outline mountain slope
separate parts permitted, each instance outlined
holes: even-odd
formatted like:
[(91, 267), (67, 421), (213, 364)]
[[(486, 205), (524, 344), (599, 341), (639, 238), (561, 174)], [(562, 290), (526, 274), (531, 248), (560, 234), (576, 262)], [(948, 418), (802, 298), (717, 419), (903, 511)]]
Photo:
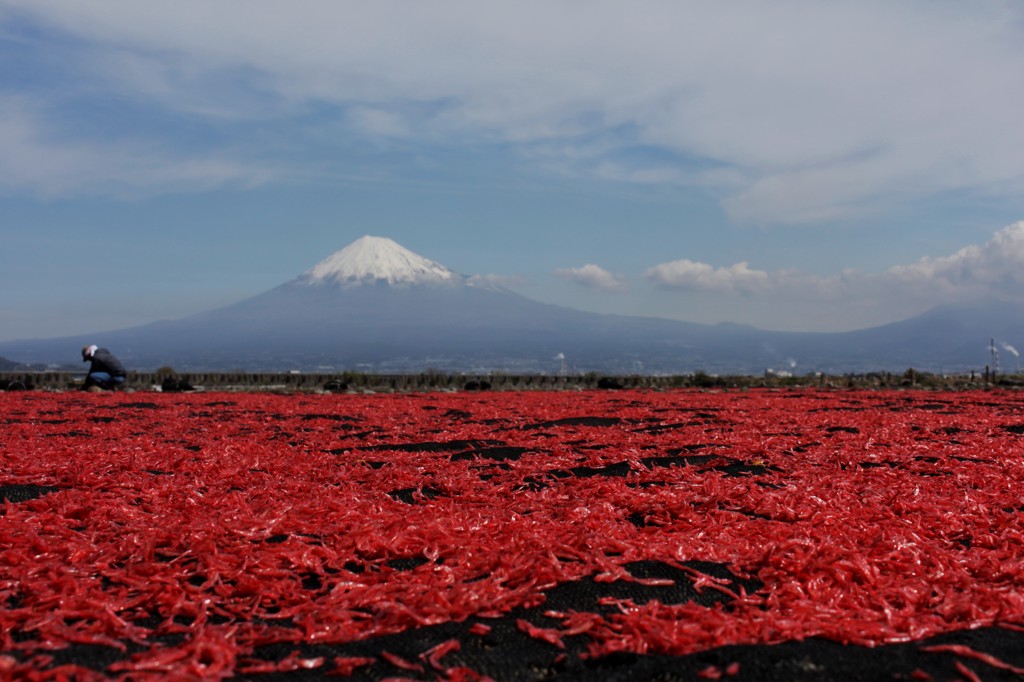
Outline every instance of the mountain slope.
[(130, 367), (142, 370), (169, 365), (180, 371), (219, 370), (277, 371), (290, 370), (406, 372), (433, 369), (448, 371), (558, 372), (562, 355), (574, 371), (671, 374), (697, 371), (757, 374), (769, 368), (836, 373), (887, 370), (969, 371), (987, 364), (989, 337), (1009, 341), (1024, 339), (1024, 310), (1004, 304), (968, 307), (943, 307), (907, 321), (843, 334), (808, 334), (771, 332), (738, 325), (705, 325), (664, 319), (596, 314), (538, 302), (499, 287), (478, 286), (476, 281), (405, 249), (390, 239), (366, 236), (335, 253), (292, 280), (249, 299), (208, 312), (117, 331), (63, 338), (0, 343), (0, 355), (22, 362), (75, 363), (80, 346), (93, 342), (109, 347)]
[(845, 357), (863, 362), (875, 357), (883, 357), (907, 367), (929, 368), (933, 371), (961, 371), (980, 368), (992, 361), (990, 345), (993, 340), (1004, 368), (1016, 369), (1016, 344), (1024, 343), (1024, 304), (1001, 301), (980, 301), (974, 303), (939, 306), (910, 319), (879, 327), (840, 334), (829, 340), (827, 347), (834, 353), (842, 352)]

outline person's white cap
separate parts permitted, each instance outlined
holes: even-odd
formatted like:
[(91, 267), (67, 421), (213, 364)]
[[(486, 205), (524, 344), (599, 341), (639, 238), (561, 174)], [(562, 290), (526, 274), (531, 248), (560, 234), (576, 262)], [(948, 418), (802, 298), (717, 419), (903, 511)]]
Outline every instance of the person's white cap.
[(82, 354), (83, 362), (89, 360), (98, 348), (98, 346), (94, 345), (87, 345), (82, 348)]

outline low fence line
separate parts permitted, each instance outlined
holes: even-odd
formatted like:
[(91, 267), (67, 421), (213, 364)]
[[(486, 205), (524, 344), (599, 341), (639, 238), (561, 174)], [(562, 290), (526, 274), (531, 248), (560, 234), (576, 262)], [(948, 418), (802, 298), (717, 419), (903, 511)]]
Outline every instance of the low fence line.
[[(351, 373), (335, 374), (210, 372), (178, 373), (173, 375), (151, 372), (128, 372), (125, 387), (137, 390), (152, 390), (157, 387), (173, 390), (271, 390), (275, 389), (301, 391), (334, 390), (414, 391), (419, 390), (560, 390), (588, 387), (633, 388), (667, 385), (669, 377), (622, 377), (523, 375), (490, 375), (406, 374), (394, 375)], [(85, 374), (70, 372), (0, 372), (0, 389), (15, 390), (73, 390), (81, 387)]]
[[(331, 374), (289, 373), (197, 372), (190, 373), (128, 372), (126, 389), (176, 391), (191, 390), (240, 391), (274, 390), (295, 392), (346, 391), (402, 392), (460, 390), (542, 390), (621, 389), (711, 388), (798, 387), (847, 388), (921, 388), (962, 389), (992, 387), (1019, 388), (1024, 386), (1018, 377), (996, 377), (991, 375), (949, 376), (929, 375), (909, 370), (901, 375), (885, 372), (843, 376), (811, 375), (801, 377), (757, 376), (713, 376), (702, 373), (672, 376), (603, 376), (592, 374), (570, 376), (493, 374), (466, 375), (428, 372), (419, 374), (369, 374), (350, 372)], [(0, 390), (74, 390), (81, 387), (85, 372), (0, 372)]]

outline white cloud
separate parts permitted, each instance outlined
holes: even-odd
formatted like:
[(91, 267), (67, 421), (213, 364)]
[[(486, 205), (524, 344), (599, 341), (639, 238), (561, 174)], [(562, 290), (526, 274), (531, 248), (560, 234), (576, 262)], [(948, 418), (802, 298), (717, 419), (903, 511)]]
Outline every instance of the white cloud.
[(555, 270), (556, 276), (568, 281), (589, 289), (606, 292), (613, 292), (624, 291), (627, 287), (626, 281), (622, 278), (616, 276), (596, 264), (587, 264), (580, 267)]
[(1019, 221), (998, 231), (991, 240), (981, 245), (969, 245), (948, 256), (936, 258), (924, 258), (913, 264), (893, 267), (883, 276), (895, 284), (925, 290), (935, 290), (946, 293), (990, 294), (1014, 298), (1024, 298), (1024, 221)]
[[(408, 105), (433, 103), (439, 108), (410, 130), (454, 146), (500, 140), (530, 151), (537, 145), (574, 156), (573, 171), (659, 184), (712, 184), (732, 219), (749, 224), (808, 223), (848, 218), (951, 189), (1015, 198), (1024, 190), (1024, 129), (1017, 120), (1024, 107), (1024, 25), (1021, 5), (998, 0), (819, 3), (811, 0), (717, 3), (655, 1), (634, 12), (625, 12), (621, 2), (598, 0), (583, 7), (567, 0), (524, 0), (514, 3), (477, 3), (461, 0), (414, 3), (387, 0), (371, 3), (298, 0), (285, 6), (271, 0), (181, 0), (175, 3), (140, 3), (129, 0), (5, 0), (6, 17), (23, 16), (70, 33), (82, 42), (72, 71), (84, 85), (102, 83), (120, 96), (137, 97), (195, 117), (265, 117), (278, 120), (281, 140), (301, 112), (325, 105), (349, 112), (361, 135), (395, 136), (409, 133)], [(681, 160), (639, 162), (628, 153), (637, 145), (655, 148)]]
[(649, 269), (645, 275), (663, 287), (682, 290), (723, 292), (751, 294), (763, 291), (770, 287), (776, 287), (785, 278), (783, 274), (751, 269), (746, 261), (729, 266), (715, 267), (707, 264), (686, 259), (680, 259), (671, 262), (660, 264)]
[(895, 310), (934, 305), (955, 300), (969, 300), (987, 296), (1024, 300), (1024, 220), (1002, 228), (985, 244), (967, 246), (948, 256), (922, 259), (909, 265), (899, 265), (877, 273), (848, 270), (833, 276), (819, 276), (794, 270), (769, 271), (753, 269), (745, 262), (718, 267), (682, 258), (648, 268), (644, 276), (661, 289), (682, 292), (701, 292), (773, 299), (789, 298), (790, 302), (811, 301), (840, 304), (850, 303), (862, 307), (874, 305), (881, 309)]

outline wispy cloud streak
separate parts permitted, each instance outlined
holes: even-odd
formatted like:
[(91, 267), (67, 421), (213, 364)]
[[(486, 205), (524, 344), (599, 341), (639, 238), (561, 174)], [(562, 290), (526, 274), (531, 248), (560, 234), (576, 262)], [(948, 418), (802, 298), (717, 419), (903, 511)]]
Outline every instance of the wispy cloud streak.
[[(182, 1), (171, 5), (108, 0), (7, 0), (0, 12), (0, 32), (28, 25), (72, 47), (76, 57), (66, 75), (77, 87), (59, 96), (65, 103), (98, 90), (187, 118), (191, 126), (218, 126), (230, 119), (263, 121), (258, 149), (238, 151), (234, 159), (258, 158), (275, 148), (293, 157), (333, 150), (342, 155), (354, 134), (365, 140), (403, 140), (412, 145), (476, 149), (502, 144), (542, 169), (607, 180), (702, 188), (715, 193), (734, 222), (750, 224), (814, 224), (851, 218), (950, 190), (1011, 198), (1024, 191), (1024, 129), (1017, 120), (1024, 107), (1024, 12), (1018, 4), (986, 0), (970, 3), (924, 1), (836, 3), (787, 0), (769, 5), (751, 0), (736, 3), (656, 2), (627, 14), (617, 2), (572, 3), (531, 0), (494, 6), (451, 0), (424, 4), (384, 0), (372, 4), (301, 0), (286, 6), (267, 0)], [(51, 151), (60, 141), (80, 155), (89, 143), (76, 138), (73, 112), (47, 129), (10, 127), (5, 143)], [(125, 162), (123, 151), (91, 180), (62, 173), (63, 163), (38, 164), (22, 184), (101, 192), (115, 162)], [(233, 168), (192, 168), (168, 151), (177, 145), (152, 130), (154, 155), (171, 156), (169, 186), (190, 175), (214, 178), (240, 174)], [(198, 158), (220, 155), (216, 146), (187, 150)], [(53, 90), (38, 90), (36, 96), (58, 99)]]

